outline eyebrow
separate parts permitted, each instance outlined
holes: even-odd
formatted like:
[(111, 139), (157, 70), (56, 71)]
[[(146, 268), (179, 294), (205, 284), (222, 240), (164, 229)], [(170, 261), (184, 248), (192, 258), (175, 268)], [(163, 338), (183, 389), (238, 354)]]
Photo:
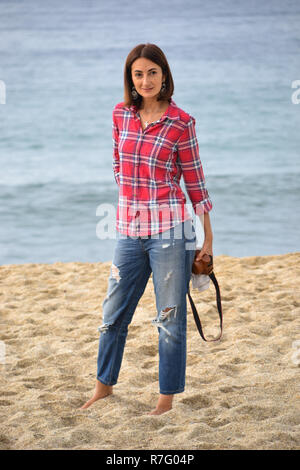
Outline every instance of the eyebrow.
[[(158, 69), (154, 67), (154, 68), (149, 69), (148, 71), (155, 70), (156, 70)], [(135, 69), (134, 72), (141, 72), (143, 71), (139, 70)]]

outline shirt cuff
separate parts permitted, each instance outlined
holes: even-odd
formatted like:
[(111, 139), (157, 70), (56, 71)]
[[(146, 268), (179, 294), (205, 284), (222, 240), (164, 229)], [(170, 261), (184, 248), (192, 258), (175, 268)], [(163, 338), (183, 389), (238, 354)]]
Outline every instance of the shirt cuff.
[(212, 209), (213, 205), (209, 197), (197, 203), (193, 203), (193, 208), (196, 215), (203, 215), (203, 214), (208, 212)]

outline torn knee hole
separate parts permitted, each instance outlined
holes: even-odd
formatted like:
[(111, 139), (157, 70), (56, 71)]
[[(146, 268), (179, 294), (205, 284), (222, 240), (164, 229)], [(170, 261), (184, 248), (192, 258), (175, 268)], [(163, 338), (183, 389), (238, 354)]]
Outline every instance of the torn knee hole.
[(112, 264), (111, 269), (112, 278), (116, 279), (118, 283), (120, 281), (121, 277), (120, 278), (120, 273), (119, 269), (116, 265)]
[(166, 307), (165, 309), (161, 310), (159, 315), (157, 319), (152, 320), (152, 324), (163, 330), (168, 336), (165, 337), (165, 340), (168, 344), (168, 337), (172, 337), (172, 333), (167, 329), (168, 320), (169, 320), (171, 315), (174, 314), (174, 318), (176, 317), (177, 307), (178, 306), (174, 306), (172, 307)]
[(163, 244), (162, 247), (162, 248), (166, 248), (170, 246), (170, 243), (165, 243), (167, 244)]
[(98, 331), (101, 333), (106, 333), (109, 328), (112, 325), (109, 323), (104, 323), (104, 324), (98, 327)]
[(174, 307), (168, 307), (162, 310), (161, 311), (159, 317), (160, 320), (165, 320), (166, 318), (170, 317), (171, 314), (174, 313), (174, 318), (176, 315), (176, 306), (172, 306)]
[(167, 281), (171, 276), (173, 272), (172, 270), (168, 272), (164, 279), (164, 281)]
[(162, 323), (169, 319), (172, 313), (175, 319), (176, 315), (177, 307), (175, 306), (172, 307), (166, 307), (165, 309), (161, 310), (158, 316), (158, 317), (153, 320), (152, 321), (153, 324), (164, 329), (166, 328), (164, 327), (163, 327)]

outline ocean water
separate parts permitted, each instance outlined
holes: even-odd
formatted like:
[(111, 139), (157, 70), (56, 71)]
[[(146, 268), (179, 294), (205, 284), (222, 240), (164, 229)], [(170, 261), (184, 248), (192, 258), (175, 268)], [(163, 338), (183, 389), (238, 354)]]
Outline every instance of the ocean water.
[(107, 261), (112, 259), (116, 239), (99, 239), (96, 230), (101, 217), (95, 213), (100, 204), (111, 204), (116, 208), (118, 195), (112, 169), (111, 113), (115, 104), (123, 99), (123, 70), (126, 56), (137, 43), (152, 42), (160, 46), (168, 58), (175, 84), (174, 102), (195, 117), (199, 148), (207, 185), (214, 207), (210, 214), (214, 236), (214, 253), (242, 257), (299, 251), (300, 166), (300, 103), (300, 81), (297, 89), (291, 87), (300, 77), (300, 1), (217, 1), (177, 0), (170, 2), (82, 0), (41, 2), (37, 0), (0, 0), (0, 79), (5, 85), (5, 103), (0, 105), (0, 264), (43, 263), (78, 261)]

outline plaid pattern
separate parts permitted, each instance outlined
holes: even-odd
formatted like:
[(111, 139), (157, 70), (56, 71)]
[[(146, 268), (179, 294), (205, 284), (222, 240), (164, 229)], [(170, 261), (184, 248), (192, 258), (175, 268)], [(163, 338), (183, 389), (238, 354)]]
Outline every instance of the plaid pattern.
[(195, 119), (177, 106), (172, 99), (170, 105), (161, 118), (153, 123), (149, 124), (143, 132), (138, 111), (136, 106), (125, 107), (122, 102), (117, 104), (113, 110), (112, 134), (113, 138), (113, 168), (115, 179), (119, 187), (119, 196), (116, 229), (121, 233), (131, 236), (146, 236), (165, 231), (186, 220), (192, 218), (186, 206), (186, 198), (180, 186), (180, 179), (182, 174), (186, 189), (196, 214), (200, 215), (211, 210), (212, 204), (207, 190), (198, 148), (198, 144), (195, 129)]

